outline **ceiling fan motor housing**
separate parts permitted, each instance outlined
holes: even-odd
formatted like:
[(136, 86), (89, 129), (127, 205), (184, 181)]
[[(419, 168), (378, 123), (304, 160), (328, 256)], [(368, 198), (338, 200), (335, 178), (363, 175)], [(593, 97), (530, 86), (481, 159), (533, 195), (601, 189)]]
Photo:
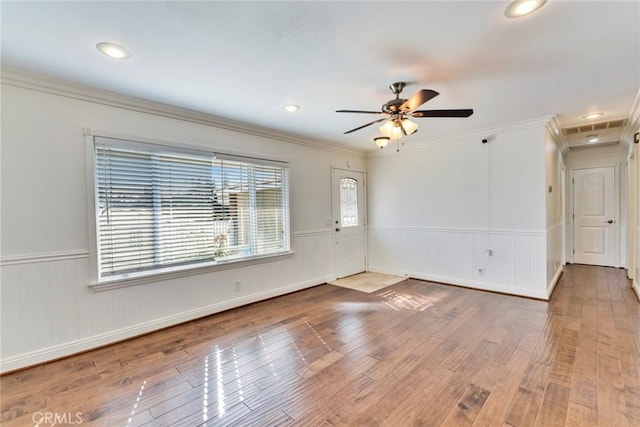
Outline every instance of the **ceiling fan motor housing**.
[(396, 94), (396, 98), (389, 101), (382, 106), (382, 111), (391, 114), (400, 113), (400, 106), (405, 103), (408, 99), (400, 99), (399, 96), (403, 89), (405, 88), (406, 84), (405, 82), (393, 82), (389, 87), (389, 88), (395, 96)]
[(408, 100), (404, 99), (397, 98), (385, 103), (382, 107), (382, 111), (391, 114), (399, 113), (400, 111), (400, 107)]

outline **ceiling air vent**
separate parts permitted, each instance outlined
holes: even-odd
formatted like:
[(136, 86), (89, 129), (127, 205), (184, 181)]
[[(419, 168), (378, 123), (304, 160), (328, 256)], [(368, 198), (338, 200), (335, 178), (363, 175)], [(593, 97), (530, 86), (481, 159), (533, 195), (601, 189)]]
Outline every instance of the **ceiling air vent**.
[(563, 129), (565, 135), (569, 135), (588, 132), (593, 132), (598, 130), (602, 130), (618, 128), (622, 128), (626, 123), (628, 119), (617, 119), (619, 120), (614, 120), (583, 125), (576, 126)]

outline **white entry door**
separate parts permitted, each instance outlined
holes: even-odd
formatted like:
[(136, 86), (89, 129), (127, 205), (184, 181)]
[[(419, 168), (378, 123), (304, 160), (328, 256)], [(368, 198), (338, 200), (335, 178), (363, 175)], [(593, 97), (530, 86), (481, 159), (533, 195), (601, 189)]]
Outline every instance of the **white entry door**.
[(616, 213), (615, 204), (615, 171), (613, 166), (596, 168), (575, 170), (573, 175), (574, 243), (574, 263), (608, 266), (614, 266), (615, 260), (614, 254), (615, 242)]
[(364, 214), (365, 210), (364, 183), (364, 174), (360, 172), (337, 169), (333, 169), (332, 180), (334, 244), (335, 248), (336, 274), (338, 278), (345, 277), (365, 271), (365, 233)]

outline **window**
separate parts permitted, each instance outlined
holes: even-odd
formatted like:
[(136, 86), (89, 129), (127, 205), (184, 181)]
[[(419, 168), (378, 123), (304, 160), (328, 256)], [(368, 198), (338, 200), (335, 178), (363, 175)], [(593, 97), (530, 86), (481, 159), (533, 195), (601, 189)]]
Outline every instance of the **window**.
[(340, 178), (340, 209), (341, 227), (349, 227), (358, 226), (358, 205), (357, 184), (357, 180), (352, 178)]
[(96, 219), (99, 279), (111, 279), (142, 272), (148, 272), (180, 266), (186, 267), (281, 253), (289, 251), (288, 208), (288, 169), (285, 163), (202, 152), (95, 137)]

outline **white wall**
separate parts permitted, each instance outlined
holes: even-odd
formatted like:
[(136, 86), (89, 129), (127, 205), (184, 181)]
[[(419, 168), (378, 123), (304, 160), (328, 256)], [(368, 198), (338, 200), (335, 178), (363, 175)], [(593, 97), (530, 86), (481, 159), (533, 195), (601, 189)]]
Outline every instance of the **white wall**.
[[(34, 90), (3, 82), (2, 93), (1, 225), (2, 233), (0, 267), (1, 289), (1, 370), (6, 371), (69, 354), (242, 304), (322, 283), (336, 277), (332, 263), (331, 201), (330, 166), (345, 167), (348, 159), (353, 169), (365, 170), (363, 155), (337, 152), (224, 129), (205, 124), (172, 118), (161, 112), (157, 114), (114, 106), (82, 96), (71, 96), (57, 89)], [(89, 257), (94, 255), (88, 243), (87, 185), (83, 128), (231, 151), (288, 159), (291, 167), (291, 208), (293, 256), (282, 260), (206, 273), (96, 293), (89, 289)], [(241, 292), (234, 292), (235, 281), (241, 282)]]
[(630, 242), (629, 255), (634, 257), (629, 267), (635, 270), (629, 275), (632, 279), (632, 287), (640, 300), (640, 149), (639, 145), (633, 142), (633, 136), (636, 132), (640, 132), (640, 91), (639, 91), (633, 104), (627, 125), (623, 131), (623, 138), (628, 147), (629, 167), (630, 171), (629, 178), (634, 180), (630, 184), (627, 192), (629, 196), (629, 230), (628, 234)]
[(640, 207), (640, 198), (639, 194), (640, 186), (640, 175), (637, 170), (640, 166), (640, 155), (638, 145), (631, 143), (629, 150), (629, 159), (628, 161), (629, 171), (628, 175), (629, 179), (629, 186), (628, 191), (629, 205), (628, 209), (629, 217), (629, 229), (627, 234), (630, 241), (628, 251), (628, 255), (632, 261), (628, 264), (630, 270), (628, 275), (633, 281), (633, 287), (639, 290), (638, 284), (638, 273), (640, 273), (640, 264), (639, 260), (640, 256), (640, 214), (638, 210)]
[(369, 223), (369, 269), (484, 289), (547, 299), (546, 276), (545, 156), (545, 130), (542, 122), (527, 127), (504, 129), (492, 136), (487, 144), (481, 144), (482, 136), (471, 136), (432, 145), (408, 146), (400, 153), (372, 156), (367, 160)]
[[(632, 177), (636, 179), (633, 186), (635, 193), (631, 196), (635, 204), (633, 211), (635, 215), (631, 225), (631, 232), (628, 234), (633, 234), (633, 248), (632, 253), (634, 256), (634, 262), (632, 267), (635, 269), (633, 276), (632, 286), (640, 300), (640, 149), (637, 144), (631, 143), (632, 160), (634, 164)], [(637, 122), (636, 132), (640, 132), (640, 119)]]
[(546, 276), (548, 292), (551, 293), (562, 271), (562, 267), (564, 259), (562, 251), (563, 247), (563, 234), (564, 228), (562, 188), (563, 174), (563, 157), (559, 146), (554, 139), (550, 132), (546, 129), (545, 136), (545, 163), (546, 175), (545, 173), (546, 215), (547, 245), (546, 256)]

